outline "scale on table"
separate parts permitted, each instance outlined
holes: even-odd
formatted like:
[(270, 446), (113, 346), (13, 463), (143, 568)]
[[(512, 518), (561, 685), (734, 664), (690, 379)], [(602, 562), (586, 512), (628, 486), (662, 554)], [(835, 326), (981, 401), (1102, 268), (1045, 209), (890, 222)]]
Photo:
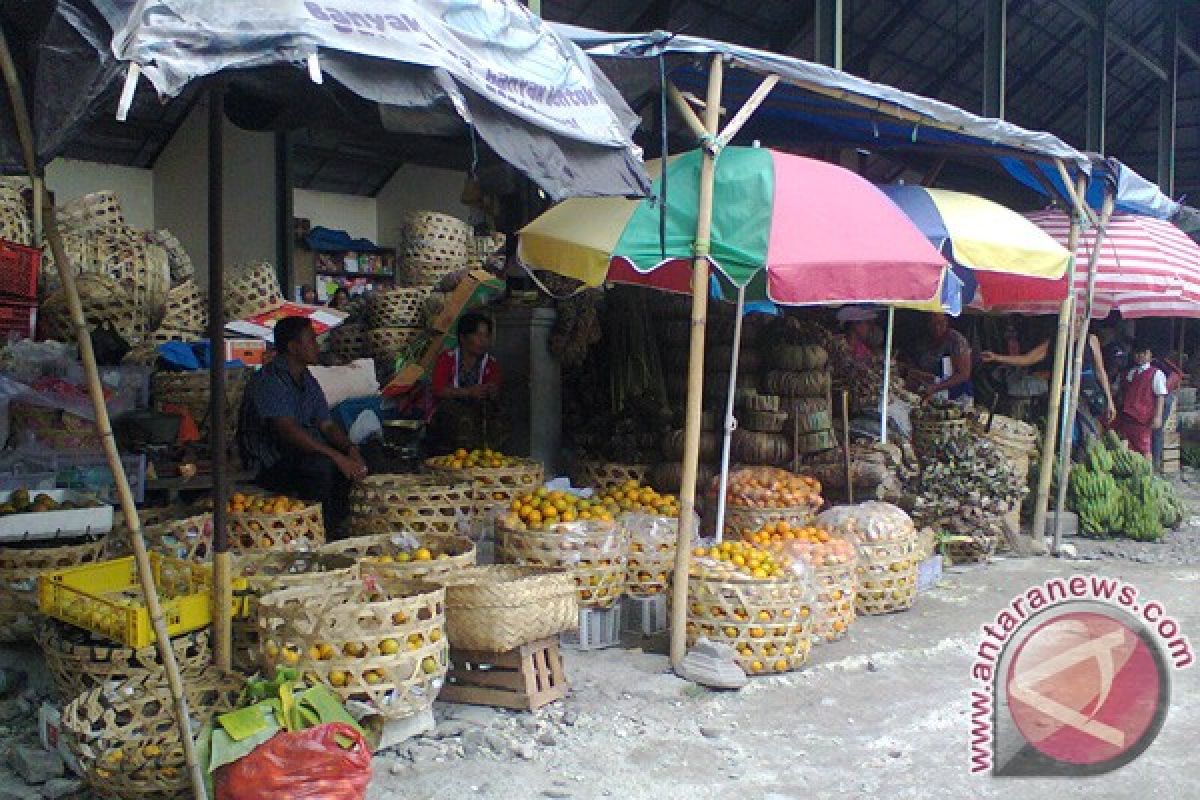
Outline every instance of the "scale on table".
[(383, 440), (385, 452), (388, 458), (411, 466), (414, 471), (419, 467), (424, 455), (423, 448), (426, 423), (422, 420), (396, 419), (383, 421)]

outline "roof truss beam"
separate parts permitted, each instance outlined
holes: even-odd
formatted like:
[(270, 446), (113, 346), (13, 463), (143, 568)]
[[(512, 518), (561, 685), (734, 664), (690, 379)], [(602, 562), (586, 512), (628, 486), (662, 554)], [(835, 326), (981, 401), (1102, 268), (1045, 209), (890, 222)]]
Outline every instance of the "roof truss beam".
[[(1166, 81), (1167, 73), (1161, 62), (1143, 48), (1135, 41), (1129, 39), (1108, 25), (1106, 33), (1108, 40), (1120, 50), (1124, 52), (1152, 73), (1158, 81)], [(1078, 17), (1092, 30), (1100, 29), (1100, 21), (1087, 4), (1080, 0), (1057, 0), (1060, 4)], [(1196, 66), (1200, 68), (1200, 54), (1185, 42), (1179, 41), (1179, 53), (1186, 57)]]

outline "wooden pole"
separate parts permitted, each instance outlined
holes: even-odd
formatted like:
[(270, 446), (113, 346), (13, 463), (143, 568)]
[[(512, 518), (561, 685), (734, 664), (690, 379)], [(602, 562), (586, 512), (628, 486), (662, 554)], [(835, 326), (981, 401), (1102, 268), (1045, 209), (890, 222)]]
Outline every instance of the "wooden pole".
[(190, 722), (190, 716), (182, 680), (171, 644), (140, 525), (140, 520), (111, 426), (89, 332), (77, 291), (73, 266), (68, 261), (55, 215), (53, 196), (45, 190), (36, 160), (32, 127), (16, 69), (4, 33), (0, 28), (0, 68), (6, 85), (27, 170), (41, 199), (41, 217), (66, 300), (85, 373), (98, 431), (123, 514), (130, 532), (130, 540), (142, 594), (147, 607), (156, 639), (156, 644), (175, 706), (176, 722), (180, 729), (183, 748), (193, 793), (198, 798), (207, 797), (203, 772), (196, 756)]
[(844, 465), (846, 484), (846, 498), (848, 504), (854, 504), (850, 443), (849, 418), (849, 392), (844, 389), (841, 393), (841, 403), (843, 431)]
[(1059, 481), (1056, 502), (1056, 515), (1053, 528), (1053, 551), (1056, 555), (1061, 547), (1063, 514), (1065, 509), (1067, 486), (1071, 465), (1071, 451), (1073, 447), (1073, 430), (1081, 386), (1084, 355), (1089, 344), (1090, 328), (1098, 261), (1108, 222), (1113, 211), (1116, 194), (1111, 189), (1106, 192), (1101, 209), (1099, 224), (1089, 258), (1087, 287), (1082, 318), (1078, 326), (1078, 337), (1076, 342), (1067, 401), (1067, 422), (1064, 426), (1063, 443), (1059, 457)]
[(226, 672), (232, 669), (232, 576), (226, 513), (228, 478), (226, 468), (225, 383), (223, 283), (223, 161), (224, 87), (218, 84), (209, 90), (208, 145), (208, 239), (209, 261), (208, 300), (210, 354), (210, 389), (209, 434), (213, 481), (213, 618), (214, 664)]
[[(695, 499), (700, 437), (705, 328), (709, 287), (709, 273), (707, 257), (709, 253), (717, 151), (706, 140), (700, 180), (692, 282), (692, 305), (684, 452), (680, 498), (679, 544), (676, 549), (670, 646), (671, 665), (677, 668), (685, 655), (688, 582), (693, 534)], [(723, 79), (723, 65), (720, 55), (714, 55), (711, 61), (704, 118), (706, 139), (717, 134)]]
[[(1074, 284), (1075, 256), (1081, 231), (1081, 218), (1079, 214), (1072, 214), (1072, 221), (1068, 239), (1069, 260), (1067, 272), (1068, 280), (1068, 291), (1060, 307), (1048, 399), (1049, 403), (1043, 437), (1041, 460), (1030, 543), (1033, 553), (1045, 553), (1043, 538), (1045, 533), (1050, 490), (1053, 478), (1057, 438), (1057, 426), (1059, 421), (1066, 359), (1070, 339), (1069, 334), (1074, 308)], [(1082, 194), (1086, 187), (1085, 178), (1080, 177), (1078, 194)]]

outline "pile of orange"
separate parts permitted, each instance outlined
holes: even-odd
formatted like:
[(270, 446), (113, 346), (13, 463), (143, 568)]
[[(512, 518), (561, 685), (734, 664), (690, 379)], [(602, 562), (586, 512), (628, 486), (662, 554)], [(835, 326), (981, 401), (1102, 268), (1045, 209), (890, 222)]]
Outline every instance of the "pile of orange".
[(308, 506), (305, 502), (300, 500), (281, 496), (269, 496), (234, 493), (227, 504), (227, 512), (235, 514), (243, 513), (273, 515), (280, 515), (304, 510)]
[(490, 449), (474, 449), (469, 451), (464, 449), (458, 449), (454, 453), (429, 459), (433, 466), (447, 469), (504, 468), (516, 465), (519, 460)]
[(781, 550), (801, 559), (813, 567), (832, 567), (853, 564), (855, 554), (853, 545), (845, 539), (833, 535), (827, 530), (813, 526), (794, 526), (784, 521), (767, 523), (756, 531), (742, 535), (743, 539), (758, 546)]
[(733, 573), (761, 580), (775, 580), (785, 577), (788, 573), (791, 563), (789, 558), (781, 552), (765, 546), (760, 546), (746, 541), (725, 541), (717, 545), (697, 548), (692, 552), (697, 559), (694, 571), (698, 577), (719, 577), (724, 574)]
[(774, 467), (742, 468), (730, 475), (727, 491), (728, 502), (732, 505), (747, 508), (797, 508), (807, 506), (817, 509), (822, 503), (820, 482), (810, 476), (799, 475)]
[(450, 558), (451, 554), (444, 552), (438, 552), (428, 547), (422, 546), (411, 549), (400, 549), (393, 553), (369, 557), (361, 560), (376, 563), (395, 563), (426, 562), (436, 560), (445, 560)]
[(616, 503), (598, 498), (581, 498), (567, 492), (549, 490), (543, 487), (531, 493), (522, 495), (512, 501), (508, 511), (501, 520), (501, 524), (511, 530), (547, 530), (560, 523), (571, 523), (581, 521), (602, 521), (611, 522), (622, 509)]
[(636, 481), (630, 480), (621, 484), (610, 487), (600, 493), (598, 499), (608, 507), (616, 506), (620, 511), (650, 514), (666, 517), (677, 517), (679, 513), (679, 504), (677, 498), (670, 494), (661, 494), (651, 487), (643, 486)]

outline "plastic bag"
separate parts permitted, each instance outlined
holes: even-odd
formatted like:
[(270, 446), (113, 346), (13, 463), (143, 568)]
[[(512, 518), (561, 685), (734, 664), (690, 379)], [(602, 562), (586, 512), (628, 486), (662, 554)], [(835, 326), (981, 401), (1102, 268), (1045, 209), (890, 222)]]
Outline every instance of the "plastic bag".
[(855, 544), (916, 539), (916, 528), (910, 516), (898, 507), (886, 502), (872, 501), (856, 505), (838, 506), (830, 509), (817, 516), (816, 525), (837, 536), (846, 538)]
[(242, 759), (218, 769), (215, 784), (217, 800), (363, 800), (371, 777), (371, 752), (361, 733), (345, 723), (329, 723), (294, 733), (280, 732)]

